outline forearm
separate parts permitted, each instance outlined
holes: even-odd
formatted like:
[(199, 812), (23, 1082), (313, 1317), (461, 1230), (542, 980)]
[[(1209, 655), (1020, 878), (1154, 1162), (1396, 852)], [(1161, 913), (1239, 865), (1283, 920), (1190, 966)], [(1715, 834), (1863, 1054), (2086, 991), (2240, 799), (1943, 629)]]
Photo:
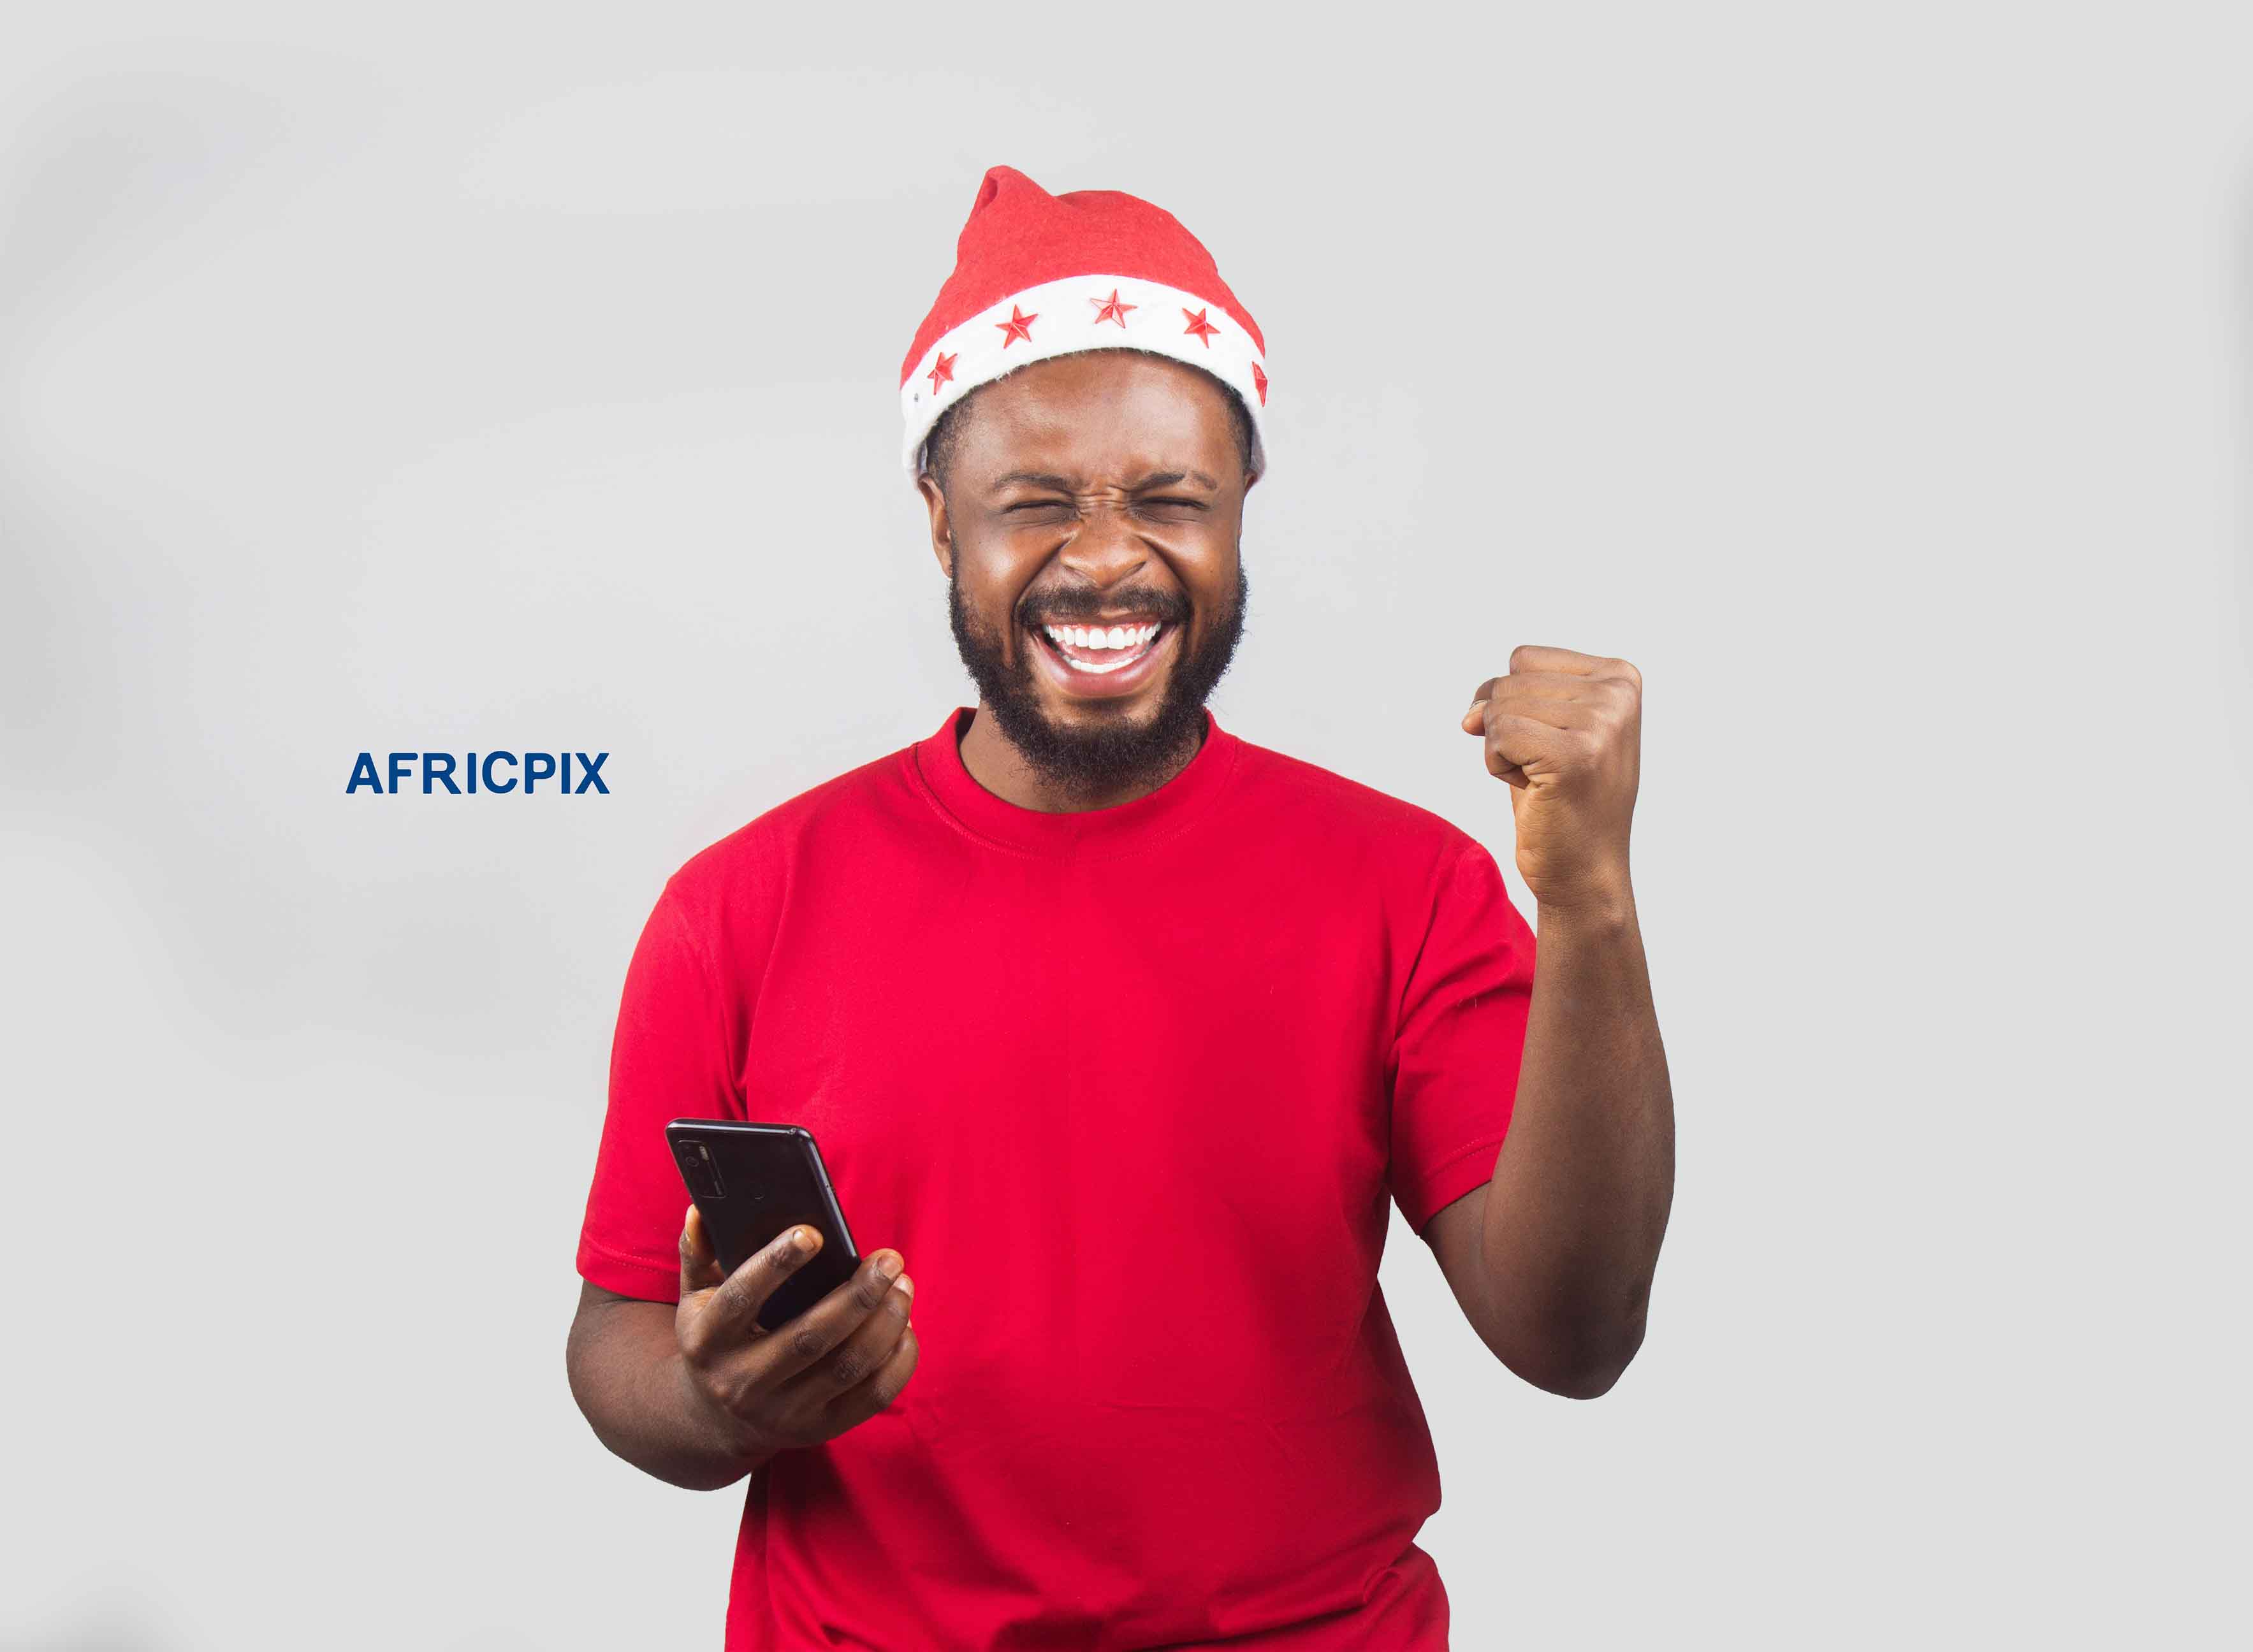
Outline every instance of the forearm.
[(1484, 1202), (1481, 1248), (1492, 1328), (1489, 1339), (1520, 1374), (1557, 1392), (1587, 1396), (1606, 1391), (1632, 1358), (1642, 1341), (1649, 1295), (1671, 1205), (1674, 1171), (1671, 1095), (1631, 889), (1622, 883), (1616, 897), (1539, 910), (1538, 963), (1512, 1121)]
[(595, 1298), (583, 1300), (571, 1331), (567, 1362), (572, 1392), (599, 1439), (614, 1453), (659, 1480), (691, 1489), (715, 1489), (735, 1483), (772, 1456), (738, 1437), (698, 1397), (680, 1353), (672, 1305), (611, 1297)]

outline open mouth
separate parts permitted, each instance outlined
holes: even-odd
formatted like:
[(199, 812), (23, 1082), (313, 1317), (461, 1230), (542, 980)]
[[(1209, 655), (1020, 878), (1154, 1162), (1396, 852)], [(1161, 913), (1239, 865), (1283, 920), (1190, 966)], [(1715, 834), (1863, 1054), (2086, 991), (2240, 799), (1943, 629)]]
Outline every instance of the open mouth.
[(1162, 621), (1147, 620), (1108, 625), (1045, 624), (1034, 628), (1050, 651), (1071, 672), (1089, 676), (1107, 675), (1129, 669), (1153, 652), (1171, 626)]

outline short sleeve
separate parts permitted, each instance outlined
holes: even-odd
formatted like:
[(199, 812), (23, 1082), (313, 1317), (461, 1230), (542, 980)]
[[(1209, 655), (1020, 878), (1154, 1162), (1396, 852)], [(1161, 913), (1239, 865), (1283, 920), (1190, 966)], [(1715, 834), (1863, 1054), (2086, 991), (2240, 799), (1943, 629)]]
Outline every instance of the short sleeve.
[(745, 1110), (729, 1056), (729, 1018), (711, 966), (669, 886), (646, 923), (629, 965), (611, 1051), (607, 1111), (577, 1253), (577, 1271), (587, 1281), (622, 1295), (668, 1302), (678, 1300), (678, 1241), (689, 1199), (664, 1136), (664, 1126), (674, 1117), (742, 1118)]
[(1510, 1121), (1531, 996), (1535, 947), (1534, 933), (1510, 902), (1495, 859), (1482, 845), (1472, 841), (1440, 879), (1401, 1004), (1388, 1065), (1391, 1089), (1389, 1188), (1411, 1226), (1419, 1231), (1439, 1210), (1489, 1181)]

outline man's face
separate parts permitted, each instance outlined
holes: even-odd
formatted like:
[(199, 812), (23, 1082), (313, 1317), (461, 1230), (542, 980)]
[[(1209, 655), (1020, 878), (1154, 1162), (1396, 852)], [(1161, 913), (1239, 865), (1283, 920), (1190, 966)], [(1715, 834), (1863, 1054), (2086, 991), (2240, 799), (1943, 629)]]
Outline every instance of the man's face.
[(1083, 352), (1036, 364), (981, 389), (958, 431), (943, 495), (929, 477), (923, 481), (938, 556), (949, 576), (952, 625), (964, 662), (1000, 729), (1035, 768), (1069, 789), (1107, 791), (1178, 760), (1203, 730), (1204, 703), (1230, 662), (1242, 630), (1246, 591), (1238, 545), (1246, 484), (1225, 391), (1205, 375), (1147, 352)]

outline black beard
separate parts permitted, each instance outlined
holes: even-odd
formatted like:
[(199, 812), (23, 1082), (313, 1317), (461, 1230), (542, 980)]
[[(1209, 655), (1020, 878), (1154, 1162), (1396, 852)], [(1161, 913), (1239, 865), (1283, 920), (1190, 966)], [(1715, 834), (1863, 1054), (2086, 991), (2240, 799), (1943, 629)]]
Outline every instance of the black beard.
[[(1204, 733), (1206, 701), (1230, 665), (1244, 631), (1249, 584), (1240, 561), (1234, 598), (1226, 611), (1217, 615), (1196, 652), (1176, 659), (1155, 715), (1146, 725), (1109, 721), (1082, 728), (1052, 723), (1043, 708), (1030, 657), (1022, 652), (1014, 670), (1004, 662), (1004, 639), (976, 627), (963, 602), (959, 580), (950, 574), (949, 617), (959, 654), (1001, 732), (1036, 772), (1070, 795), (1094, 797), (1133, 787), (1140, 780), (1160, 784), (1199, 749)], [(1185, 604), (1157, 610), (1155, 617), (1177, 627), (1186, 620)], [(1013, 616), (1026, 649), (1040, 646), (1017, 616)], [(1060, 609), (1049, 609), (1051, 617), (1070, 621), (1072, 617)]]

